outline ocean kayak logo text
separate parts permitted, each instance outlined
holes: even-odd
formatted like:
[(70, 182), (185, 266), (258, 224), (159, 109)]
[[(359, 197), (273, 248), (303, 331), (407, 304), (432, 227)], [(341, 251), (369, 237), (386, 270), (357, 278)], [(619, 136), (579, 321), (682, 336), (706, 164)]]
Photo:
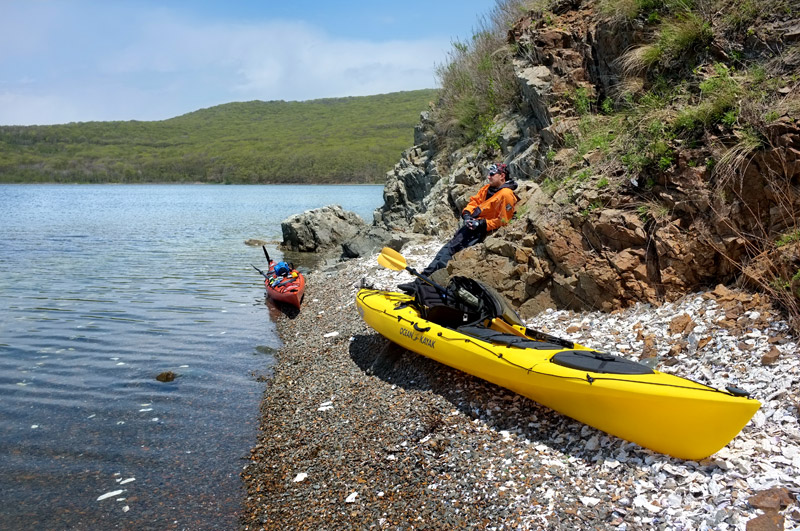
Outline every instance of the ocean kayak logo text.
[(418, 342), (431, 348), (435, 348), (435, 343), (436, 341), (415, 332), (404, 327), (400, 327), (400, 335), (407, 337), (413, 341)]

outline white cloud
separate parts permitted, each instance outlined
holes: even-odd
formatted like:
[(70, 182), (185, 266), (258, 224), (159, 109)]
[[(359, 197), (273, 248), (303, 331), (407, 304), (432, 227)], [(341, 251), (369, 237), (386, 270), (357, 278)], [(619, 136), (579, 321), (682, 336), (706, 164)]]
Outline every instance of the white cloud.
[[(334, 37), (302, 21), (273, 20), (254, 23), (222, 23), (191, 20), (161, 8), (148, 11), (105, 13), (97, 20), (74, 18), (50, 36), (49, 46), (40, 46), (41, 33), (31, 48), (40, 50), (29, 70), (13, 70), (0, 58), (0, 124), (61, 123), (80, 120), (162, 120), (201, 108), (234, 101), (263, 100), (303, 100), (330, 97), (357, 96), (434, 87), (434, 66), (444, 61), (451, 41), (443, 39), (374, 41)], [(83, 40), (99, 27), (105, 38), (96, 43)], [(26, 85), (10, 80), (28, 78)]]
[[(318, 97), (353, 96), (422, 88), (434, 87), (435, 79), (433, 74), (434, 58), (441, 55), (442, 45), (431, 41), (374, 43), (365, 41), (326, 40), (309, 35), (308, 39), (299, 41), (296, 46), (287, 46), (281, 42), (266, 42), (261, 46), (252, 46), (250, 55), (242, 55), (239, 72), (242, 81), (235, 86), (238, 92), (262, 99), (305, 99)], [(316, 42), (314, 46), (304, 46), (304, 42)]]
[(429, 40), (378, 42), (335, 39), (304, 23), (281, 21), (256, 25), (237, 25), (189, 27), (177, 20), (162, 20), (143, 28), (141, 37), (118, 54), (107, 57), (103, 68), (110, 73), (182, 73), (190, 76), (198, 72), (215, 73), (222, 77), (219, 81), (231, 95), (239, 94), (256, 99), (301, 99), (339, 95), (360, 95), (372, 93), (370, 87), (380, 87), (386, 91), (433, 87), (435, 80), (433, 74), (434, 62), (442, 60), (449, 43)]
[[(80, 113), (70, 108), (69, 103), (64, 101), (56, 95), (34, 95), (10, 92), (0, 92), (0, 125), (25, 125), (59, 123), (66, 123), (80, 120)], [(53, 116), (58, 117), (57, 121), (52, 120)]]

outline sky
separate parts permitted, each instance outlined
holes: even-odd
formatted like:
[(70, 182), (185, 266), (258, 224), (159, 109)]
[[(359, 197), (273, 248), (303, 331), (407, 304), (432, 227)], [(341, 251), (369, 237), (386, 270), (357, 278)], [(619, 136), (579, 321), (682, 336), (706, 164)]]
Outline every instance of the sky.
[(469, 41), (481, 18), (494, 8), (495, 0), (361, 0), (349, 1), (317, 0), (158, 0), (0, 0), (0, 125), (38, 125), (90, 121), (127, 120), (162, 120), (204, 108), (235, 101), (272, 100), (299, 101), (332, 97), (360, 96), (438, 87), (435, 66), (445, 64), (454, 41)]

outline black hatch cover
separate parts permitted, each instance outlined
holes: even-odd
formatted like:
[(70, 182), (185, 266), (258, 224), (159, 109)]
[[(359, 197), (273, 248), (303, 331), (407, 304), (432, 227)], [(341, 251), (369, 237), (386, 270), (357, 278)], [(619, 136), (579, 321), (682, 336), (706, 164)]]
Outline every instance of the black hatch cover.
[(644, 365), (622, 357), (597, 351), (573, 350), (558, 352), (551, 358), (551, 362), (570, 368), (585, 371), (599, 373), (634, 375), (653, 374), (653, 370)]

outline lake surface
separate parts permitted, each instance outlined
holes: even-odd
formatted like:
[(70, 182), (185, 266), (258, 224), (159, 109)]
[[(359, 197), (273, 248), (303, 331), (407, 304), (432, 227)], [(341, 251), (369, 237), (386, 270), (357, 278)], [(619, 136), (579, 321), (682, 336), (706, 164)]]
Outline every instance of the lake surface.
[[(280, 221), (297, 212), (336, 203), (372, 222), (372, 211), (382, 204), (382, 186), (62, 185), (0, 185), (0, 471), (0, 529), (235, 529), (244, 493), (239, 475), (257, 435), (259, 405), (278, 341), (272, 319), (278, 310), (266, 302), (262, 279), (250, 265), (265, 266), (262, 249), (243, 244), (248, 238), (281, 241)], [(179, 376), (172, 382), (159, 382), (155, 376), (170, 370)], [(274, 258), (281, 256), (274, 245), (267, 247)]]

